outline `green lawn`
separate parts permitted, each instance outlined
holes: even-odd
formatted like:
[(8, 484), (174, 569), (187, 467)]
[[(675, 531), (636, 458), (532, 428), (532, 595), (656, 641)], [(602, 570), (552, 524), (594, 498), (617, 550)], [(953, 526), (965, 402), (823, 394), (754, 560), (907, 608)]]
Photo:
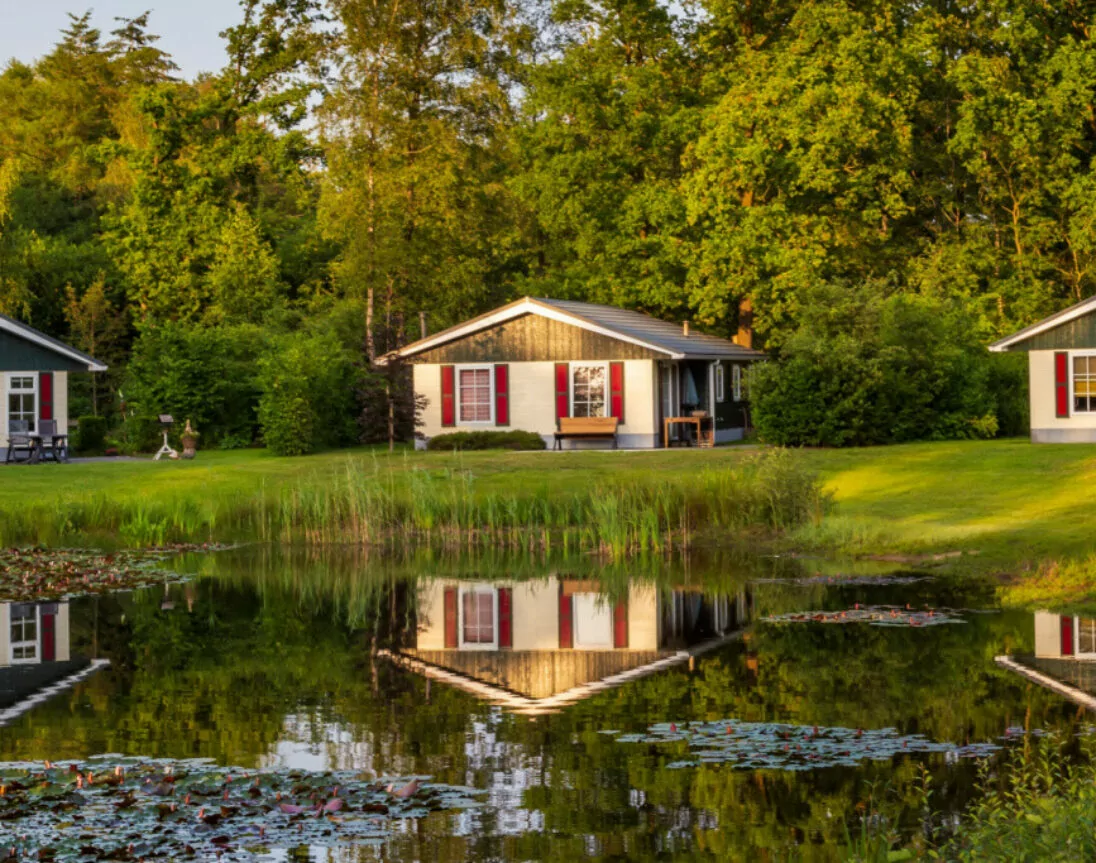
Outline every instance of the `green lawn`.
[[(915, 555), (954, 551), (977, 552), (977, 557), (964, 557), (958, 566), (1015, 572), (1049, 561), (1083, 561), (1096, 544), (1089, 517), (1096, 511), (1096, 445), (1034, 445), (1022, 440), (985, 442), (926, 443), (858, 450), (813, 450), (799, 454), (822, 475), (836, 502), (836, 510), (819, 524), (800, 530), (789, 539), (796, 546), (823, 551), (869, 555), (892, 553)], [(448, 470), (472, 476), (476, 491), (536, 490), (555, 496), (607, 480), (678, 479), (704, 467), (735, 464), (750, 450), (732, 447), (708, 451), (682, 450), (641, 452), (515, 453), (423, 453), (362, 449), (295, 458), (276, 458), (263, 451), (202, 452), (195, 462), (129, 462), (0, 468), (0, 510), (12, 511), (28, 500), (46, 504), (102, 496), (113, 500), (181, 500), (269, 493), (284, 485), (315, 484), (352, 472), (378, 472), (398, 484), (416, 470), (443, 477)]]

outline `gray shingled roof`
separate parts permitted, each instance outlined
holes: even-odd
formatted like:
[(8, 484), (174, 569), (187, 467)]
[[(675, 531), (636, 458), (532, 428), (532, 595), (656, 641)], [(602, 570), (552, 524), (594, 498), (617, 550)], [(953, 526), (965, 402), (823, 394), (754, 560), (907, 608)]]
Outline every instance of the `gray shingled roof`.
[(90, 371), (103, 370), (107, 368), (104, 364), (83, 352), (44, 333), (28, 325), (0, 313), (0, 321), (10, 326), (0, 326), (0, 330), (6, 329), (31, 340), (43, 343), (43, 347), (80, 362), (86, 363)]
[(642, 313), (610, 306), (585, 303), (576, 301), (536, 298), (536, 302), (545, 304), (604, 328), (632, 338), (644, 341), (670, 352), (696, 358), (718, 358), (763, 359), (765, 354), (739, 345), (729, 340), (692, 331), (685, 337), (682, 324), (663, 321)]

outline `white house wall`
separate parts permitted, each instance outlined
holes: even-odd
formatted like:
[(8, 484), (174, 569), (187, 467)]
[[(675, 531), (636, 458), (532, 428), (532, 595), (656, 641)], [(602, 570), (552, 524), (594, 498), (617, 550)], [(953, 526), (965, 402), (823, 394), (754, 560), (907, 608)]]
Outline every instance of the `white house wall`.
[[(507, 364), (509, 372), (510, 424), (505, 429), (531, 431), (540, 434), (549, 446), (553, 445), (556, 428), (555, 397), (555, 362), (512, 362)], [(618, 445), (627, 448), (652, 448), (658, 446), (660, 433), (657, 427), (657, 392), (654, 360), (625, 360), (624, 365), (625, 399), (624, 414), (625, 421), (618, 429)], [(448, 432), (497, 429), (493, 424), (458, 424), (452, 427), (443, 427), (441, 420), (441, 367), (437, 364), (414, 365), (414, 384), (416, 393), (426, 398), (428, 403), (423, 413), (424, 424), (420, 431), (427, 438)], [(591, 447), (606, 447), (604, 442), (563, 441), (563, 445), (568, 448)]]
[[(1057, 443), (1096, 442), (1096, 413), (1078, 414), (1063, 418), (1056, 417), (1054, 350), (1029, 351), (1030, 400), (1031, 410), (1031, 439), (1037, 443)], [(1072, 376), (1072, 354), (1070, 360), (1070, 373)]]
[(1061, 657), (1061, 616), (1047, 612), (1036, 612), (1034, 616), (1035, 642), (1035, 656), (1042, 658), (1056, 658)]
[[(559, 649), (559, 606), (560, 580), (554, 576), (542, 580), (506, 585), (512, 587), (511, 625), (513, 651), (553, 651)], [(653, 586), (633, 585), (629, 588), (628, 607), (628, 650), (655, 651), (659, 649), (659, 613), (658, 592)], [(445, 625), (444, 598), (445, 588), (457, 586), (455, 582), (432, 581), (419, 587), (419, 624), (416, 647), (422, 651), (445, 650)], [(479, 583), (461, 580), (459, 586), (470, 587)]]

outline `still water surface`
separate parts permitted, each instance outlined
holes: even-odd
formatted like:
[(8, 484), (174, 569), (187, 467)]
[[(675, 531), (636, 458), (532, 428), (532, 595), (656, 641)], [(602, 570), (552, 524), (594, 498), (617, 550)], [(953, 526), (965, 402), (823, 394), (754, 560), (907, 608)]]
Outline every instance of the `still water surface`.
[[(882, 806), (904, 831), (919, 829), (922, 770), (931, 774), (937, 810), (959, 813), (977, 791), (977, 762), (940, 753), (901, 753), (883, 761), (800, 770), (738, 769), (723, 762), (669, 769), (690, 755), (686, 743), (630, 743), (603, 732), (640, 733), (659, 723), (727, 720), (897, 732), (960, 745), (1000, 741), (1006, 730), (1039, 729), (1073, 733), (1087, 722), (1076, 706), (995, 663), (997, 655), (1033, 653), (1036, 622), (1031, 614), (996, 611), (989, 586), (931, 578), (845, 585), (827, 580), (842, 568), (813, 562), (726, 556), (620, 564), (498, 556), (480, 560), (418, 555), (399, 561), (328, 550), (321, 553), (253, 547), (178, 561), (193, 582), (53, 606), (6, 606), (4, 650), (25, 660), (0, 672), (0, 762), (81, 759), (105, 753), (164, 758), (208, 757), (225, 766), (357, 770), (388, 776), (431, 775), (436, 781), (485, 790), (484, 807), (404, 822), (383, 848), (289, 850), (294, 859), (682, 859), (835, 859), (864, 814)], [(764, 622), (772, 615), (884, 605), (911, 610), (962, 608), (961, 623), (928, 626)], [(34, 617), (38, 635), (20, 642), (16, 623)], [(869, 581), (888, 572), (853, 573)]]

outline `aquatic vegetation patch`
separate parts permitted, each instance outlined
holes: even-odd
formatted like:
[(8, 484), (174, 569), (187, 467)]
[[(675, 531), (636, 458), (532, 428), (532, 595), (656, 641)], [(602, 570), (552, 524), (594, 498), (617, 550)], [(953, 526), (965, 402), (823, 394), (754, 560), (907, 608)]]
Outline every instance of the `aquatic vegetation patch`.
[(131, 550), (109, 553), (88, 550), (0, 549), (0, 601), (34, 601), (66, 599), (81, 596), (131, 590), (152, 585), (185, 581), (183, 577), (160, 566), (163, 561), (185, 552), (211, 552), (225, 549), (229, 546), (181, 544), (144, 550)]
[(428, 777), (379, 779), (350, 772), (315, 772), (276, 770), (247, 771), (219, 767), (207, 760), (165, 761), (106, 756), (83, 764), (0, 764), (0, 834), (5, 836), (3, 852), (15, 859), (66, 860), (107, 859), (112, 860), (195, 859), (254, 860), (273, 851), (307, 846), (340, 847), (383, 844), (398, 823), (420, 819), (434, 812), (473, 808), (479, 805), (475, 789), (429, 783)]
[(857, 604), (853, 608), (840, 611), (818, 611), (794, 612), (764, 617), (761, 622), (783, 624), (819, 623), (824, 624), (851, 624), (864, 623), (875, 626), (894, 627), (924, 627), (940, 625), (965, 623), (960, 611), (952, 609), (934, 609), (914, 610), (908, 606), (903, 607), (886, 605), (864, 606)]
[(951, 759), (988, 757), (1002, 748), (999, 744), (990, 742), (961, 745), (932, 741), (921, 735), (902, 735), (892, 728), (869, 730), (838, 727), (810, 727), (787, 724), (741, 722), (733, 719), (710, 722), (662, 723), (651, 726), (646, 733), (622, 734), (610, 731), (618, 743), (663, 744), (685, 743), (690, 751), (690, 757), (670, 763), (668, 769), (696, 767), (705, 764), (727, 764), (739, 769), (772, 769), (792, 771), (807, 771), (830, 767), (855, 767), (865, 760), (884, 761), (900, 755), (920, 753), (941, 753)]

